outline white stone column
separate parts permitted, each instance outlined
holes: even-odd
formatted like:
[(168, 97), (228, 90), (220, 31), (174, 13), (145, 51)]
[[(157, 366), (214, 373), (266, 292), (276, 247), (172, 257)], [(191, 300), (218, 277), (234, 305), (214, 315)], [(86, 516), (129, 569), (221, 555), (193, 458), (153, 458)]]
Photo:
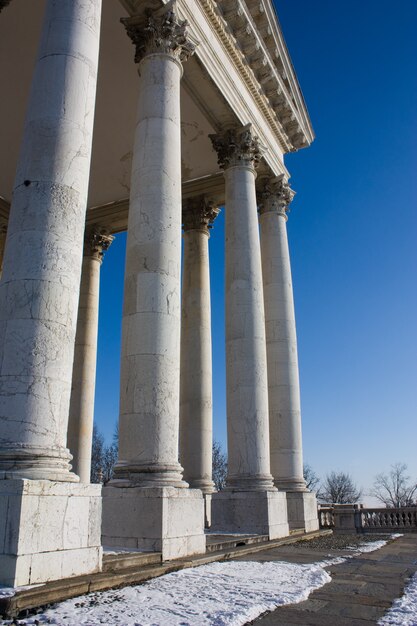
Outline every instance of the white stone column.
[(205, 496), (206, 510), (206, 524), (210, 525), (210, 494), (215, 491), (212, 476), (212, 359), (209, 249), (209, 230), (220, 210), (202, 196), (185, 202), (183, 210), (184, 249), (183, 258), (182, 289), (181, 342), (180, 401), (180, 460), (184, 470), (184, 478), (192, 487), (201, 489)]
[(79, 478), (70, 471), (70, 454), (66, 447), (67, 429), (85, 220), (91, 152), (100, 32), (101, 0), (47, 0), (39, 50), (36, 60), (11, 205), (0, 292), (0, 520), (0, 584), (24, 585), (95, 571), (101, 566), (100, 527), (101, 508), (99, 487), (76, 484)]
[(63, 480), (79, 480), (70, 471), (70, 456), (66, 446), (67, 427), (76, 323), (91, 150), (98, 58), (101, 0), (66, 0), (60, 1), (48, 0), (39, 51), (35, 67), (22, 144), (13, 191), (2, 277), (0, 299), (0, 474), (3, 470), (9, 476)]
[[(186, 23), (178, 19), (174, 2), (157, 11), (122, 20), (136, 48), (139, 78), (139, 98), (133, 157), (126, 257), (122, 342), (119, 433), (119, 459), (115, 469), (115, 478), (105, 491), (103, 533), (106, 545), (125, 545), (162, 550), (164, 559), (204, 551), (204, 505), (201, 491), (187, 489), (178, 460), (179, 446), (180, 304), (181, 218), (182, 209), (181, 175), (180, 81), (183, 63), (195, 49), (187, 36)], [(126, 517), (126, 524), (120, 524), (121, 515)], [(137, 516), (130, 507), (141, 514), (141, 521)], [(142, 507), (147, 509), (145, 521)], [(179, 521), (173, 524), (172, 515)], [(176, 512), (182, 506), (182, 513)]]
[(270, 471), (267, 370), (262, 273), (255, 184), (255, 168), (260, 158), (259, 142), (252, 132), (251, 126), (237, 130), (229, 130), (221, 135), (212, 136), (213, 144), (218, 153), (219, 163), (225, 172), (226, 194), (226, 368), (227, 390), (228, 454), (228, 473), (226, 491), (213, 497), (213, 524), (218, 528), (222, 527), (265, 533), (273, 537), (288, 534), (284, 494), (277, 494)]
[(73, 457), (72, 462), (73, 471), (80, 477), (80, 481), (84, 483), (90, 483), (92, 442), (94, 414), (94, 401), (96, 374), (97, 346), (99, 309), (100, 269), (104, 253), (110, 245), (114, 238), (104, 229), (96, 226), (86, 228), (84, 240), (84, 252), (81, 277), (80, 293), (75, 344), (67, 444)]
[(290, 259), (286, 226), (287, 218), (286, 212), (294, 194), (284, 179), (280, 177), (266, 182), (262, 181), (259, 197), (259, 218), (260, 222), (267, 350), (271, 460), (271, 470), (277, 487), (287, 492), (289, 527), (308, 527), (311, 531), (317, 520), (317, 512), (314, 494), (307, 493), (303, 472), (300, 396), (296, 330)]

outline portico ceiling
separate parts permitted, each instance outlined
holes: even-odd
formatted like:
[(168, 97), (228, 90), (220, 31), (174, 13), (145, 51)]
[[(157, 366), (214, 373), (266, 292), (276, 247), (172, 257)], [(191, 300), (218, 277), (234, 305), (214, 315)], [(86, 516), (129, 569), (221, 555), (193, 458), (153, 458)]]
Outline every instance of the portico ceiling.
[[(182, 17), (188, 20), (190, 34), (199, 42), (196, 53), (185, 65), (181, 91), (182, 135), (182, 170), (185, 195), (210, 189), (221, 199), (222, 182), (215, 153), (212, 149), (209, 135), (229, 125), (252, 123), (266, 149), (265, 164), (275, 175), (285, 172), (283, 153), (308, 145), (313, 139), (313, 133), (299, 87), (270, 0), (178, 0), (178, 8)], [(119, 219), (116, 230), (123, 229), (129, 193), (131, 162), (139, 84), (132, 45), (119, 20), (145, 6), (142, 0), (104, 0), (102, 20), (98, 82), (91, 171), (88, 204), (91, 216), (105, 212), (110, 218), (112, 207), (118, 207)], [(13, 0), (0, 16), (0, 78), (3, 94), (0, 105), (0, 215), (7, 215), (12, 191), (32, 73), (36, 57), (44, 9), (45, 0)], [(153, 0), (156, 5), (161, 5), (163, 0)]]

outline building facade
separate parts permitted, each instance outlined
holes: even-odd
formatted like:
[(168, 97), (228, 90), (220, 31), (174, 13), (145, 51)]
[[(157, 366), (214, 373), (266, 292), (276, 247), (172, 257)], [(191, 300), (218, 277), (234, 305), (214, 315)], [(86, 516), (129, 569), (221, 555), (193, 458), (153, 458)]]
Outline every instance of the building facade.
[[(164, 560), (205, 552), (205, 524), (220, 532), (260, 533), (276, 539), (295, 528), (318, 529), (317, 506), (303, 479), (300, 402), (294, 308), (286, 224), (288, 207), (293, 196), (283, 155), (309, 146), (314, 137), (308, 114), (271, 0), (37, 0), (0, 2), (0, 76), (6, 88), (0, 107), (0, 223), (1, 229), (0, 344), (0, 584), (25, 585), (101, 570), (102, 545), (162, 552)], [(89, 484), (94, 405), (100, 269), (104, 254), (117, 233), (127, 230), (123, 309), (118, 460), (112, 480), (103, 487)], [(212, 390), (209, 235), (221, 206), (226, 219), (226, 338), (228, 473), (226, 489), (215, 494), (211, 473), (212, 427)]]

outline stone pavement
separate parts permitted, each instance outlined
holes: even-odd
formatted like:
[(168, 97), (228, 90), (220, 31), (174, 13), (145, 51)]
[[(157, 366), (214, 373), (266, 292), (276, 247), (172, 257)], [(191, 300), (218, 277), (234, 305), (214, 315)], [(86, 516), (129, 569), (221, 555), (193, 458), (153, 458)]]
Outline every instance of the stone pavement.
[[(343, 563), (326, 568), (333, 580), (311, 594), (307, 601), (298, 604), (281, 607), (250, 622), (256, 626), (288, 626), (297, 624), (304, 626), (356, 626), (374, 624), (382, 617), (393, 601), (402, 595), (407, 580), (417, 569), (417, 534), (408, 534), (390, 542), (379, 550), (349, 559)], [(316, 549), (314, 541), (294, 546), (282, 546), (249, 556), (241, 557), (241, 560), (269, 561), (274, 560), (283, 560), (296, 563), (309, 563), (326, 559), (336, 556), (344, 556), (353, 553), (345, 550)], [(374, 541), (380, 537), (374, 536)]]

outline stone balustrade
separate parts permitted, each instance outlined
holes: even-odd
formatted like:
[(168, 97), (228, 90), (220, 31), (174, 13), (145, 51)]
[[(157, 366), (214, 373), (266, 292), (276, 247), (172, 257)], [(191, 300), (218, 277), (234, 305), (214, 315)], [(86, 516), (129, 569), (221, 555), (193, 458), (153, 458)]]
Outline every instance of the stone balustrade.
[(334, 528), (334, 509), (333, 505), (325, 505), (323, 506), (319, 505), (318, 509), (318, 513), (320, 528), (326, 528), (324, 529)]
[(376, 532), (387, 529), (390, 530), (399, 530), (402, 532), (417, 532), (417, 507), (406, 507), (402, 508), (382, 508), (362, 509), (360, 517), (362, 532)]
[(318, 506), (318, 512), (320, 528), (328, 528), (333, 529), (337, 532), (346, 532), (354, 530), (359, 533), (375, 533), (399, 531), (400, 532), (417, 532), (417, 506), (412, 507), (392, 508), (365, 508), (360, 504), (341, 505), (335, 504), (326, 504)]

